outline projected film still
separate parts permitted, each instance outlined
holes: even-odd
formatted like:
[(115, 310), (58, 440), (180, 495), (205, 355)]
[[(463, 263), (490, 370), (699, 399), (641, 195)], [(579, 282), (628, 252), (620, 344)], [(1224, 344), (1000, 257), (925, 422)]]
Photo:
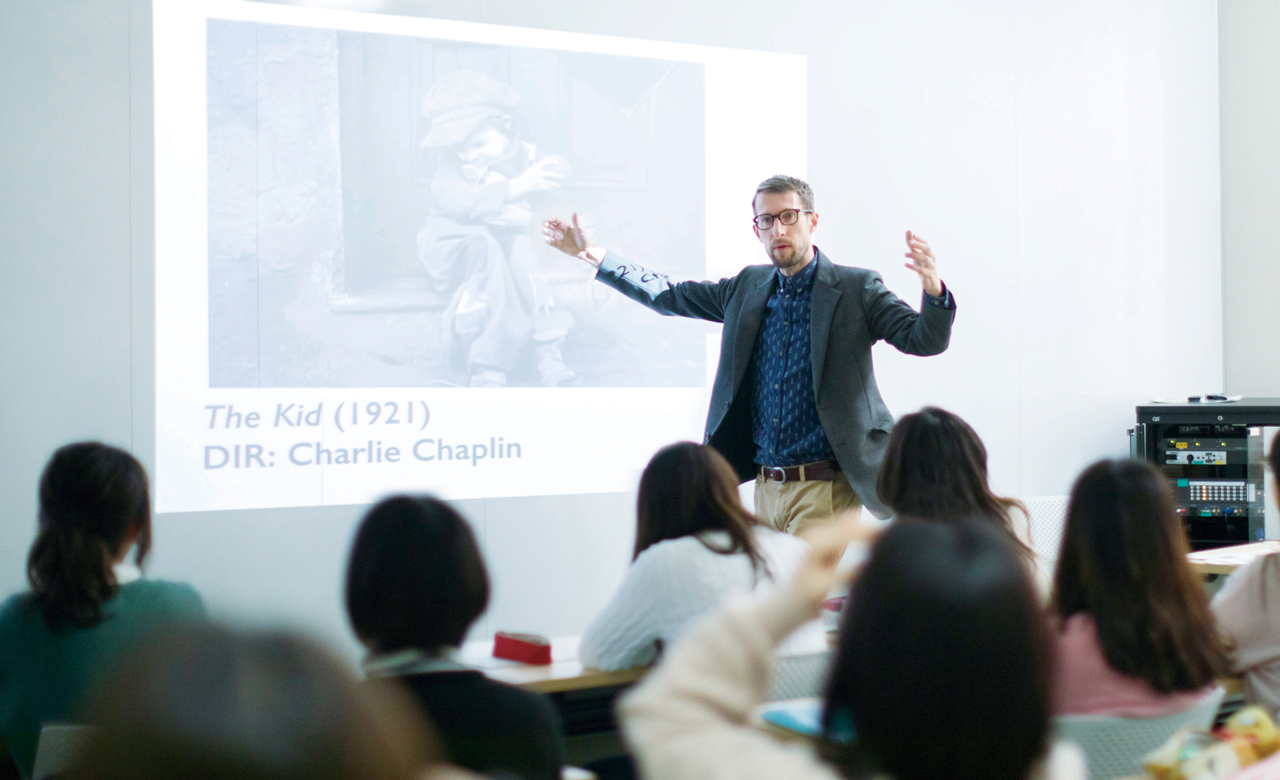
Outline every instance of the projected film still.
[(213, 19), (208, 22), (209, 375), (210, 387), (447, 387), (702, 386), (707, 351), (688, 323), (660, 320), (636, 306), (611, 306), (607, 289), (592, 284), (592, 269), (543, 246), (538, 227), (547, 216), (582, 210), (616, 236), (647, 235), (642, 261), (681, 279), (705, 275), (704, 65), (692, 62)]
[[(598, 245), (673, 279), (719, 279), (767, 259), (751, 228), (751, 196), (758, 182), (780, 171), (805, 176), (805, 60), (800, 56), (267, 3), (189, 0), (155, 4), (155, 505), (159, 513), (365, 503), (395, 491), (430, 492), (450, 500), (631, 491), (646, 461), (661, 445), (702, 437), (721, 338), (718, 323), (656, 315), (595, 280), (594, 267), (544, 244), (541, 223), (575, 214)], [(793, 121), (760, 122), (758, 94)]]

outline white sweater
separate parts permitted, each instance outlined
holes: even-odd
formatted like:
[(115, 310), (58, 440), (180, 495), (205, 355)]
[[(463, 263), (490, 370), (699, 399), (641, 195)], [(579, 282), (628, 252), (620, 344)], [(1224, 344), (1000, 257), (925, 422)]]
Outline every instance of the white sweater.
[[(772, 579), (761, 572), (756, 580), (748, 557), (743, 553), (724, 555), (712, 552), (694, 535), (663, 541), (646, 548), (632, 565), (618, 591), (587, 628), (579, 647), (579, 658), (585, 666), (612, 671), (652, 662), (658, 641), (668, 648), (699, 618), (714, 611), (731, 597), (752, 592), (772, 592), (778, 582), (788, 582), (808, 552), (808, 544), (799, 538), (758, 526), (755, 531), (758, 548), (768, 564)], [(782, 649), (783, 653), (820, 652), (827, 649), (826, 638), (819, 621), (813, 621), (796, 632)], [(706, 532), (705, 537), (717, 547), (728, 546), (729, 538), (725, 531)]]

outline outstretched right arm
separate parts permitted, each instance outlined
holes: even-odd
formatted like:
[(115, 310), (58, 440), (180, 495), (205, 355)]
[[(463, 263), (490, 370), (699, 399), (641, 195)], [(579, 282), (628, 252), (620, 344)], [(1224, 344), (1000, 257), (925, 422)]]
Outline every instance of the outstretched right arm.
[(551, 246), (567, 254), (579, 257), (597, 268), (597, 279), (635, 301), (661, 314), (690, 317), (723, 323), (725, 315), (725, 305), (732, 291), (733, 280), (722, 280), (718, 282), (673, 282), (665, 275), (627, 261), (590, 241), (583, 230), (575, 213), (569, 225), (555, 218), (543, 223), (544, 240)]

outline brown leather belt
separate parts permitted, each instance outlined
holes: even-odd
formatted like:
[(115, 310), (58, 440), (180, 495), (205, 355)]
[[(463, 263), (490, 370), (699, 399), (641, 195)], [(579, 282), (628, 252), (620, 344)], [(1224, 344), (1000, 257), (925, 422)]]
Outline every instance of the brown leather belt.
[(841, 472), (838, 462), (834, 460), (825, 460), (799, 466), (789, 467), (773, 467), (759, 466), (758, 474), (761, 478), (779, 483), (811, 481), (831, 481), (837, 479)]

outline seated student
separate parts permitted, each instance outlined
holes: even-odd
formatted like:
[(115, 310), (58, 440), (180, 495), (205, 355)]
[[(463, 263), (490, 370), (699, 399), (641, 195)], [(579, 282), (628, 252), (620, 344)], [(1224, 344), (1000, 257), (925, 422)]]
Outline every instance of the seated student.
[[(641, 476), (638, 493), (636, 540), (632, 565), (617, 592), (586, 629), (579, 647), (579, 658), (585, 666), (612, 671), (652, 662), (660, 648), (681, 636), (694, 620), (716, 608), (730, 597), (787, 579), (808, 553), (807, 543), (793, 536), (764, 527), (740, 504), (737, 476), (722, 455), (709, 446), (682, 442), (667, 446), (654, 455)], [(787, 646), (787, 652), (821, 652), (828, 647), (819, 623), (802, 630)]]
[(412, 701), (396, 686), (359, 684), (337, 659), (313, 642), (285, 633), (244, 633), (208, 626), (173, 632), (126, 657), (103, 681), (84, 720), (97, 727), (82, 752), (85, 769), (73, 775), (93, 780), (437, 780), (459, 780), (476, 777), (437, 762), (430, 728)]
[[(31, 777), (39, 733), (43, 724), (71, 720), (84, 694), (100, 673), (124, 651), (141, 642), (158, 627), (177, 621), (204, 618), (202, 599), (189, 585), (141, 579), (140, 567), (151, 549), (151, 516), (147, 477), (140, 463), (125, 451), (98, 443), (76, 443), (59, 448), (45, 467), (39, 485), (39, 530), (28, 555), (27, 570), (31, 591), (11, 596), (0, 608), (0, 738), (24, 776)], [(130, 547), (135, 548), (134, 566), (123, 564)]]
[(1027, 507), (1020, 500), (996, 496), (988, 486), (987, 451), (976, 431), (957, 415), (936, 407), (926, 407), (917, 412), (903, 416), (894, 425), (877, 481), (877, 493), (882, 503), (896, 514), (924, 520), (947, 518), (990, 518), (994, 528), (1014, 545), (1031, 569), (1036, 586), (1047, 596), (1051, 574), (1049, 566), (1032, 549)]
[(1202, 586), (1187, 561), (1188, 544), (1166, 479), (1151, 465), (1131, 460), (1105, 460), (1088, 467), (1078, 478), (1071, 493), (1051, 601), (1051, 626), (1055, 647), (1054, 714), (1089, 714), (1142, 717), (1167, 715), (1188, 709), (1216, 686), (1215, 680), (1230, 673), (1226, 648), (1219, 637)]
[(838, 581), (837, 567), (847, 542), (858, 534), (847, 522), (820, 528), (810, 538), (814, 552), (788, 586), (763, 599), (739, 602), (689, 634), (620, 705), (624, 731), (645, 777), (678, 780), (708, 778), (815, 780), (871, 777), (898, 780), (1085, 780), (1084, 757), (1074, 745), (1050, 745), (1049, 681), (1050, 655), (1038, 600), (1021, 560), (1007, 540), (977, 523), (903, 521), (890, 525), (874, 547), (845, 608), (835, 659), (824, 698), (822, 758), (778, 741), (751, 725), (752, 711), (762, 703), (767, 686), (771, 648), (796, 627), (815, 616), (829, 589)]
[[(1280, 555), (1273, 554), (1260, 557), (1233, 573), (1215, 596), (1211, 604), (1220, 631), (1234, 646), (1232, 657), (1233, 672), (1244, 675), (1246, 701), (1266, 708), (1274, 716), (1280, 708)], [(1280, 432), (1271, 443), (1269, 462), (1273, 478), (1280, 487)], [(1280, 491), (1275, 494), (1280, 501)]]
[(441, 736), (446, 758), (456, 764), (483, 773), (507, 772), (525, 780), (554, 780), (560, 776), (563, 752), (561, 725), (548, 697), (487, 678), (483, 673), (456, 662), (452, 657), (470, 626), (485, 610), (489, 596), (488, 576), (469, 524), (451, 507), (435, 498), (400, 496), (384, 500), (368, 511), (356, 534), (346, 579), (346, 606), (355, 634), (370, 652), (364, 668), (369, 677), (397, 677), (417, 699)]

